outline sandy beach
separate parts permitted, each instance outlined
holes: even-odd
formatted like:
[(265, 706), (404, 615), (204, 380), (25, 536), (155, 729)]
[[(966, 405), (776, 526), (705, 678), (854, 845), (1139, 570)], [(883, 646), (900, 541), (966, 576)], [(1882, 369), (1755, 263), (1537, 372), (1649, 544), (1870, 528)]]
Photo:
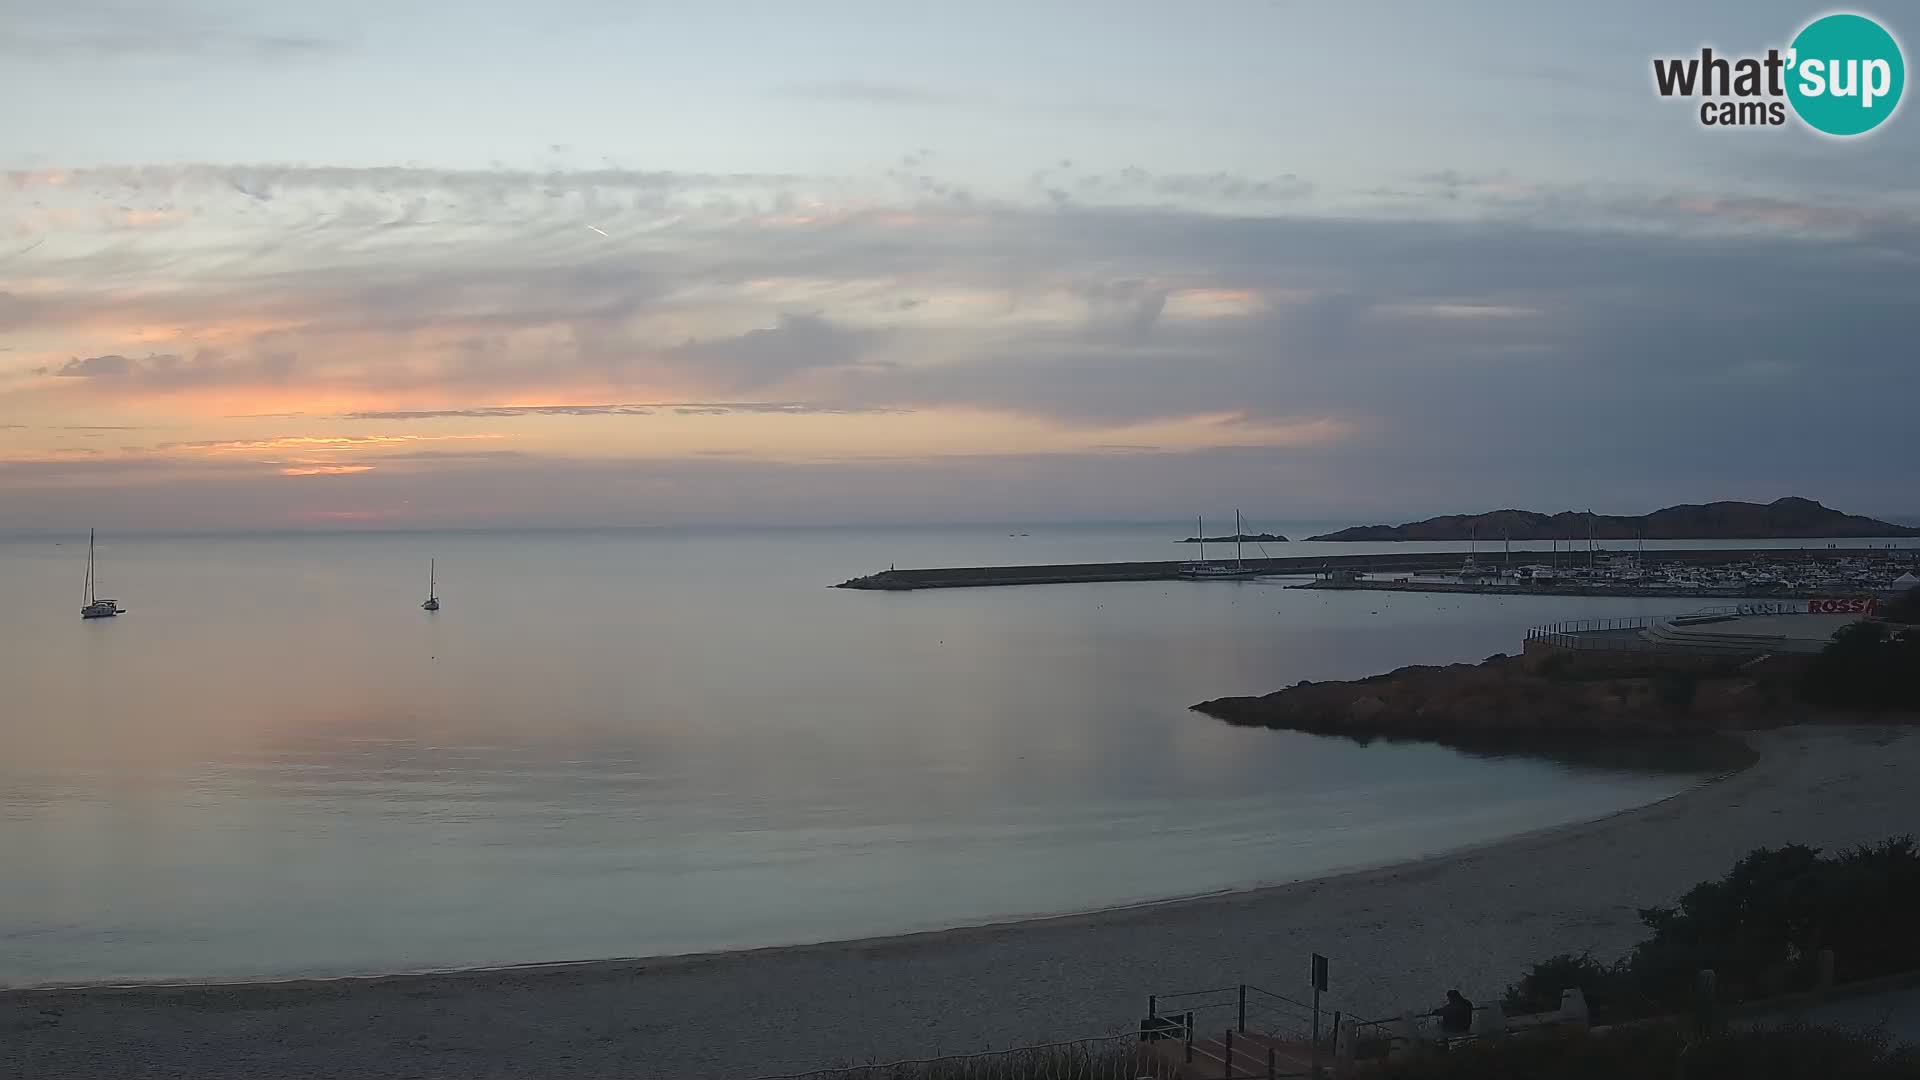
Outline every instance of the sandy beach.
[(1333, 959), (1330, 1006), (1375, 1016), (1433, 1002), (1451, 985), (1477, 999), (1495, 996), (1532, 959), (1586, 948), (1611, 958), (1640, 937), (1636, 909), (1666, 902), (1755, 847), (1796, 842), (1832, 848), (1920, 830), (1919, 739), (1900, 729), (1801, 727), (1751, 735), (1759, 759), (1752, 767), (1642, 809), (1407, 864), (1265, 889), (1093, 914), (890, 938), (659, 960), (322, 982), (6, 992), (0, 995), (0, 1077), (748, 1077), (865, 1060), (957, 1052), (1131, 1029), (1152, 993), (1251, 981), (1282, 992), (1304, 991), (1310, 951)]

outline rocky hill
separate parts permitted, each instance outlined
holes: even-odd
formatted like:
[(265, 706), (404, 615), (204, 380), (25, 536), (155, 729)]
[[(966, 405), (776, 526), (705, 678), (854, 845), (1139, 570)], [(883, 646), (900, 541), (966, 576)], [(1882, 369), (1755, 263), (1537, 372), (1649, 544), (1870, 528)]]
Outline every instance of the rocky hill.
[(1519, 540), (1608, 540), (1830, 538), (1885, 538), (1920, 536), (1920, 529), (1832, 510), (1813, 500), (1789, 497), (1766, 504), (1732, 501), (1672, 506), (1641, 516), (1606, 515), (1569, 511), (1552, 514), (1510, 509), (1472, 515), (1441, 516), (1396, 526), (1376, 525), (1350, 528), (1308, 538), (1315, 541), (1459, 541), (1477, 537), (1480, 541)]

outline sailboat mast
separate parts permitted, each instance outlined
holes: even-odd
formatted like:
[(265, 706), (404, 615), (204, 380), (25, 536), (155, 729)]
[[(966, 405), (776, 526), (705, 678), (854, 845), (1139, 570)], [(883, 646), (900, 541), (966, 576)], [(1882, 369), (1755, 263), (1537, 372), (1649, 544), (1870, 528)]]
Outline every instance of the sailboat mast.
[(89, 547), (86, 571), (85, 590), (85, 604), (90, 606), (94, 600), (94, 590), (95, 531), (90, 528), (89, 537)]
[(1199, 560), (1203, 565), (1206, 561), (1206, 555), (1204, 535), (1204, 526), (1203, 517), (1197, 515), (1196, 520), (1196, 537), (1199, 543)]
[(1240, 510), (1236, 509), (1235, 516), (1235, 548), (1236, 552), (1235, 559), (1235, 569), (1241, 569), (1241, 551), (1243, 528)]
[(436, 560), (430, 557), (430, 578), (429, 599), (434, 598), (436, 583)]

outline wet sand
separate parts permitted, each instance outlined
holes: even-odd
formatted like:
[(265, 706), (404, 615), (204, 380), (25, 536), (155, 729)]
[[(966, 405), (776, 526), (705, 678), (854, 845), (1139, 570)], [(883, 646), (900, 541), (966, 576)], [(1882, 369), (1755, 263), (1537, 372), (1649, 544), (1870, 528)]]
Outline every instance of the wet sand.
[(1586, 948), (1610, 959), (1641, 937), (1636, 909), (1668, 902), (1755, 847), (1797, 842), (1832, 848), (1920, 830), (1920, 738), (1898, 728), (1807, 726), (1751, 735), (1759, 759), (1752, 767), (1640, 809), (1420, 861), (1271, 888), (1091, 914), (871, 940), (675, 958), (351, 980), (198, 986), (0, 992), (0, 1076), (67, 1077), (747, 1077), (859, 1061), (998, 1048), (1024, 1042), (1130, 1030), (1144, 1012), (1147, 994), (1249, 981), (1286, 994), (1304, 992), (1310, 951), (1333, 958), (1329, 1007), (1377, 1017), (1432, 1003), (1451, 985), (1477, 999), (1495, 996), (1530, 960)]

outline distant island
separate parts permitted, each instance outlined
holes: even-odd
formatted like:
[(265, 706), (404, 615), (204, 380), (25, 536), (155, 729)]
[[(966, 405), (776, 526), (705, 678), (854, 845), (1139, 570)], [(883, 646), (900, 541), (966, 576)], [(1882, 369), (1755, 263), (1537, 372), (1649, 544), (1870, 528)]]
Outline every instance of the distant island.
[(1473, 515), (1447, 515), (1395, 526), (1381, 525), (1359, 526), (1307, 538), (1312, 541), (1394, 541), (1525, 540), (1619, 540), (1825, 538), (1883, 538), (1920, 536), (1920, 529), (1829, 509), (1816, 501), (1789, 496), (1767, 504), (1733, 501), (1676, 505), (1638, 516), (1592, 514), (1581, 511), (1566, 511), (1550, 515), (1512, 508)]
[(1182, 539), (1179, 543), (1209, 543), (1218, 544), (1240, 542), (1288, 542), (1285, 536), (1272, 533), (1263, 533), (1259, 534), (1243, 534), (1236, 536), (1189, 537)]

